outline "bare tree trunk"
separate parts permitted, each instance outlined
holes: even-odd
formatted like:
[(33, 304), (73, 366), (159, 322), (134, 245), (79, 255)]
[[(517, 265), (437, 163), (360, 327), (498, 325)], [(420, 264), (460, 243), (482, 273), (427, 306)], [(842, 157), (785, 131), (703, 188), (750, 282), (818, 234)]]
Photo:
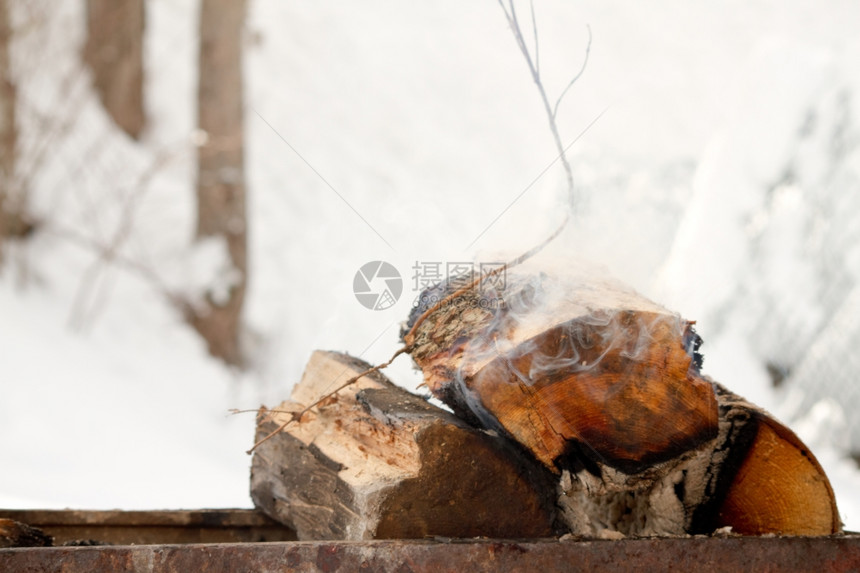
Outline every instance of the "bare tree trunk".
[(211, 353), (232, 364), (240, 364), (239, 331), (247, 279), (247, 230), (244, 164), (242, 56), (241, 39), (246, 10), (246, 0), (203, 0), (201, 5), (198, 100), (198, 127), (206, 136), (205, 143), (198, 148), (197, 198), (198, 204), (197, 238), (222, 237), (226, 242), (231, 262), (239, 278), (232, 284), (227, 300), (209, 300), (205, 312), (195, 311), (191, 317), (192, 323), (207, 341)]
[(0, 265), (3, 259), (3, 241), (7, 234), (6, 222), (7, 216), (6, 204), (9, 193), (9, 189), (13, 182), (15, 166), (15, 154), (17, 134), (15, 119), (16, 91), (10, 76), (9, 46), (12, 35), (10, 19), (6, 0), (0, 0)]
[(84, 60), (92, 71), (95, 88), (105, 109), (117, 125), (133, 138), (138, 138), (145, 125), (145, 114), (143, 104), (143, 38), (145, 23), (145, 13), (144, 0), (87, 0), (87, 39), (84, 51)]

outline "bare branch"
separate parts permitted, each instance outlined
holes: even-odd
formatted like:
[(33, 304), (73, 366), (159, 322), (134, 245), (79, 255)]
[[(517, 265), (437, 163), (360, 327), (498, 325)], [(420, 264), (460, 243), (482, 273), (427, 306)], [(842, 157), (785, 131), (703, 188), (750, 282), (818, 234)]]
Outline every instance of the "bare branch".
[[(87, 295), (96, 291), (95, 287), (101, 275), (119, 255), (120, 251), (131, 235), (133, 229), (138, 206), (144, 195), (149, 191), (151, 181), (172, 158), (173, 153), (168, 150), (163, 150), (156, 155), (148, 168), (141, 173), (129, 193), (125, 197), (119, 222), (116, 226), (113, 236), (106, 246), (98, 250), (98, 258), (85, 272), (78, 287), (69, 322), (73, 327), (84, 328), (89, 320), (95, 313), (97, 300), (94, 293), (91, 297)], [(87, 298), (91, 300), (91, 304), (86, 303)]]
[(530, 0), (530, 7), (533, 33), (534, 45), (534, 56), (536, 73), (539, 78), (540, 76), (540, 69), (539, 46), (537, 27), (533, 0)]
[[(560, 102), (567, 92), (583, 73), (587, 62), (591, 44), (591, 32), (589, 27), (589, 40), (585, 59), (579, 73), (572, 79), (559, 97), (554, 106), (550, 104), (546, 91), (540, 76), (538, 68), (525, 43), (517, 17), (513, 0), (508, 0), (508, 8), (499, 0), (516, 41), (525, 59), (537, 88), (546, 112), (551, 133), (558, 151), (560, 155), (565, 172), (568, 190), (568, 197), (571, 208), (575, 205), (574, 182), (572, 170), (565, 153), (565, 148), (560, 137), (556, 120), (557, 110)], [(537, 41), (536, 20), (534, 14), (534, 8), (532, 3), (532, 19), (537, 52)]]
[(539, 72), (529, 51), (524, 38), (520, 27), (513, 0), (509, 0), (508, 4), (509, 10), (502, 5), (502, 0), (499, 0), (507, 19), (509, 25), (519, 48), (525, 59), (533, 79), (539, 86), (541, 82)]
[(504, 4), (503, 0), (498, 0), (498, 2), (501, 8), (505, 14), (507, 20), (509, 24), (512, 24), (512, 21), (511, 16)]
[(589, 58), (592, 40), (592, 35), (590, 25), (586, 25), (588, 33), (588, 40), (584, 58), (580, 69), (560, 94), (556, 102), (552, 112), (552, 116), (554, 119), (557, 115), (559, 105), (569, 90), (578, 80), (585, 71)]
[[(354, 383), (362, 377), (388, 367), (400, 354), (412, 352), (411, 339), (419, 326), (438, 309), (452, 300), (507, 269), (519, 265), (534, 256), (560, 235), (570, 221), (571, 216), (569, 211), (560, 226), (541, 243), (500, 267), (478, 278), (445, 297), (434, 305), (427, 309), (417, 318), (404, 338), (408, 343), (396, 351), (387, 362), (373, 367), (349, 379), (332, 391), (327, 393), (311, 404), (296, 412), (283, 411), (289, 414), (289, 418), (276, 429), (255, 443), (246, 453), (251, 454), (262, 444), (282, 431), (292, 423), (301, 421), (303, 416), (323, 402)], [(528, 49), (520, 28), (513, 0), (509, 0), (506, 7), (504, 0), (498, 0), (499, 5), (503, 11), (525, 60), (542, 99), (556, 146), (567, 176), (571, 205), (573, 204), (573, 182), (572, 171), (566, 157), (566, 152), (599, 118), (602, 113), (585, 128), (582, 133), (566, 147), (561, 143), (555, 119), (555, 110), (565, 94), (583, 72), (588, 58), (588, 50), (581, 70), (565, 89), (553, 108), (550, 104), (540, 77), (538, 57), (538, 36), (533, 2), (530, 3), (535, 50), (534, 60)], [(233, 413), (249, 412), (254, 410), (232, 410)], [(589, 50), (591, 41), (591, 36), (589, 27)]]
[(187, 304), (184, 297), (175, 293), (162, 281), (161, 277), (150, 268), (117, 252), (115, 248), (101, 244), (93, 239), (78, 231), (48, 222), (41, 228), (41, 232), (52, 234), (80, 247), (85, 249), (92, 250), (99, 254), (102, 260), (108, 260), (117, 265), (132, 271), (148, 282), (171, 303), (178, 308), (184, 308)]

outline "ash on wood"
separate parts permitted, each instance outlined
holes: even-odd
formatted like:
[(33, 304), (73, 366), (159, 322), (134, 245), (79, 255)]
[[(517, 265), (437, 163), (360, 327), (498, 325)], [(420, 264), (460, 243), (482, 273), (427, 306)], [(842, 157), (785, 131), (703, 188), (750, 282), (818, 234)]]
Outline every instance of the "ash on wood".
[[(557, 534), (554, 479), (552, 475), (506, 440), (471, 427), (454, 416), (391, 384), (383, 375), (376, 373), (365, 376), (315, 408), (256, 449), (252, 466), (251, 495), (257, 507), (296, 530), (300, 540), (447, 537), (542, 537)], [(261, 411), (256, 438), (262, 439), (297, 412), (343, 382), (369, 368), (366, 363), (342, 354), (318, 351), (314, 353), (299, 384), (293, 389), (292, 402), (284, 402), (274, 411)]]
[(403, 336), (432, 393), (477, 426), (491, 428), (517, 441), (549, 470), (559, 476), (558, 491), (565, 522), (573, 533), (584, 535), (671, 535), (713, 532), (717, 527), (730, 526), (739, 533), (823, 535), (838, 532), (841, 527), (830, 483), (814, 457), (796, 436), (766, 413), (701, 375), (700, 339), (688, 322), (591, 267), (576, 267), (572, 272), (549, 275), (542, 272), (508, 274), (502, 286), (465, 288), (451, 280), (425, 292)]

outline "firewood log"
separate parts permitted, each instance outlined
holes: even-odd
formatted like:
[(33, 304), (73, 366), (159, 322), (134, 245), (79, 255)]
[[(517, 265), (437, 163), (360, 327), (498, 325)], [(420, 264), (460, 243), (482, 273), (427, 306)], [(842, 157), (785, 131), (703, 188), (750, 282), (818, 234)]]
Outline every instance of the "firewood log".
[[(471, 427), (449, 413), (394, 385), (379, 373), (362, 377), (256, 448), (252, 464), (251, 495), (256, 506), (274, 518), (294, 528), (300, 540), (447, 537), (542, 537), (557, 534), (554, 477), (505, 439)], [(271, 433), (298, 411), (369, 367), (365, 362), (338, 353), (317, 351), (313, 354), (300, 383), (293, 389), (292, 400), (271, 411), (261, 411), (257, 431), (258, 441)]]
[(610, 531), (639, 535), (706, 533), (727, 525), (742, 533), (831, 534), (840, 528), (834, 497), (826, 476), (808, 449), (785, 426), (701, 374), (700, 340), (692, 324), (591, 267), (577, 267), (571, 273), (549, 275), (539, 272), (508, 273), (503, 284), (481, 285), (466, 289), (456, 281), (448, 281), (426, 291), (407, 323), (403, 337), (431, 392), (469, 422), (513, 438), (548, 469), (560, 476), (559, 493), (567, 524), (574, 533), (589, 535)]
[(425, 317), (422, 323), (404, 337), (430, 391), (461, 415), (512, 435), (552, 471), (561, 471), (567, 463), (577, 463), (584, 456), (631, 473), (670, 459), (716, 437), (718, 422), (717, 404), (711, 385), (698, 375), (694, 352), (698, 339), (691, 324), (607, 277), (591, 280), (577, 276), (564, 283), (551, 276), (507, 275), (505, 290), (474, 289)]

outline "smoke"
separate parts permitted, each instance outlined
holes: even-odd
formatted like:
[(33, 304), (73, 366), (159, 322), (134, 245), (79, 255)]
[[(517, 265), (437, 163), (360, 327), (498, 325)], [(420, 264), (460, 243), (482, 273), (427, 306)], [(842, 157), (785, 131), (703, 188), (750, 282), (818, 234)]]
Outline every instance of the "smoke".
[(642, 361), (654, 342), (662, 338), (686, 339), (688, 324), (678, 315), (670, 312), (640, 296), (632, 289), (609, 276), (605, 268), (577, 260), (572, 264), (551, 266), (545, 263), (524, 265), (510, 270), (503, 290), (486, 291), (497, 297), (496, 307), (483, 332), (469, 343), (464, 353), (462, 376), (470, 376), (489, 361), (503, 355), (512, 362), (528, 361), (528, 370), (521, 373), (529, 381), (558, 372), (575, 373), (596, 370), (610, 354), (631, 363)]
[(707, 382), (697, 379), (701, 359), (697, 351), (700, 342), (691, 324), (610, 277), (603, 268), (579, 261), (556, 266), (541, 260), (508, 270), (504, 286), (461, 290), (450, 281), (426, 291), (427, 303), (414, 311), (410, 325), (436, 301), (427, 319), (416, 328), (414, 358), (422, 366), (429, 389), (459, 412), (486, 427), (509, 434), (531, 449), (549, 467), (568, 455), (571, 442), (593, 459), (620, 469), (634, 471), (653, 461), (666, 459), (697, 444), (713, 432), (717, 411)]

